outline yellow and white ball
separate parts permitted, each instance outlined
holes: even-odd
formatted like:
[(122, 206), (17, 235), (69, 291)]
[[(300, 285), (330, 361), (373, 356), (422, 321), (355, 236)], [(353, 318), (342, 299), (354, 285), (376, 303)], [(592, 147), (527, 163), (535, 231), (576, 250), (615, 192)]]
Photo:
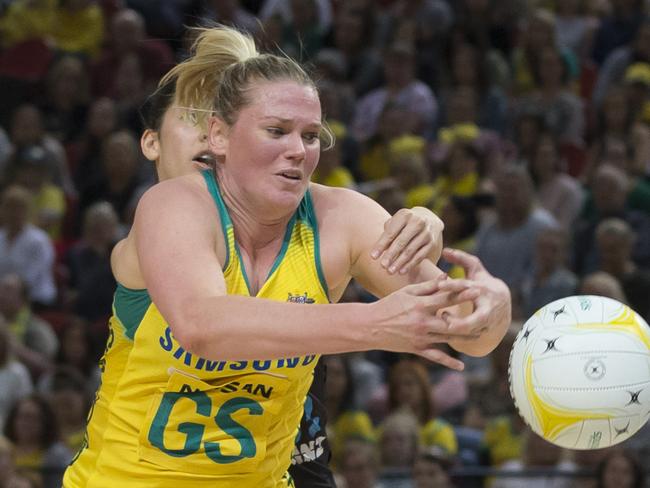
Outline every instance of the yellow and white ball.
[(510, 391), (520, 414), (535, 433), (556, 445), (573, 449), (597, 449), (620, 443), (630, 437), (644, 425), (650, 416), (650, 328), (639, 315), (627, 306), (613, 299), (596, 296), (571, 296), (551, 303), (541, 308), (526, 322), (516, 338), (510, 356), (509, 371)]

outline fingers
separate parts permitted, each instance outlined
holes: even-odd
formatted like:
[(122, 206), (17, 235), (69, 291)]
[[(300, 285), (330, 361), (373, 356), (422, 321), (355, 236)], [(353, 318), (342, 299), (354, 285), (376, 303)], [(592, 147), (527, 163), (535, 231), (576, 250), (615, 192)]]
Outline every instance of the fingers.
[(430, 296), (434, 294), (438, 289), (440, 283), (447, 279), (447, 275), (445, 273), (441, 273), (436, 279), (431, 280), (406, 286), (403, 290), (414, 296)]
[(464, 367), (464, 363), (461, 361), (440, 350), (430, 347), (417, 352), (417, 354), (433, 362), (435, 362), (452, 369), (459, 371), (463, 371)]
[(375, 259), (379, 258), (382, 254), (391, 245), (407, 223), (404, 213), (400, 210), (384, 224), (384, 231), (377, 242), (375, 244), (371, 252), (371, 257)]
[[(468, 302), (476, 296), (476, 290), (464, 290), (460, 292), (445, 292), (437, 291), (429, 296), (422, 297), (422, 302), (428, 313), (438, 316), (446, 309)], [(449, 325), (448, 320), (444, 324)], [(446, 317), (442, 316), (445, 321)]]
[(475, 256), (457, 249), (445, 248), (442, 255), (443, 255), (444, 259), (453, 264), (461, 266), (465, 270), (467, 277), (472, 278), (477, 273), (484, 271), (483, 263)]
[[(420, 233), (411, 240), (406, 247), (401, 250), (393, 250), (392, 247), (385, 253), (385, 257), (389, 260), (390, 265), (387, 271), (391, 274), (398, 272), (401, 274), (406, 274), (416, 266), (430, 254), (433, 244), (430, 236), (425, 233)], [(384, 260), (381, 261), (383, 266)]]
[(401, 209), (386, 223), (384, 232), (371, 252), (372, 259), (381, 259), (381, 265), (391, 274), (398, 272), (405, 275), (416, 265), (428, 256), (434, 245), (434, 235), (430, 230), (425, 219), (414, 215), (411, 210)]
[(449, 325), (449, 333), (456, 335), (474, 335), (483, 333), (489, 326), (490, 311), (485, 306), (479, 306), (470, 314), (464, 317), (453, 317), (451, 316), (446, 319)]

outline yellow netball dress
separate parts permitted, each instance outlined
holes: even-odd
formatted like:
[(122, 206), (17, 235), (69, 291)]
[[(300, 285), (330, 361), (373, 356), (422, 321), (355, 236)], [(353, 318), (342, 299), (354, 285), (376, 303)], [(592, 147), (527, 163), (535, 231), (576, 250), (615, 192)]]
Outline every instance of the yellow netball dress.
[[(175, 339), (169, 327), (145, 290), (131, 290), (118, 285), (114, 300), (114, 312), (110, 322), (110, 336), (102, 363), (102, 383), (90, 415), (85, 445), (64, 475), (64, 487), (168, 487), (172, 488), (211, 487), (291, 487), (291, 481), (285, 473), (289, 465), (306, 394), (312, 381), (317, 355), (242, 361), (207, 360), (185, 350)], [(306, 306), (313, 303), (328, 303), (327, 289), (320, 265), (317, 223), (310, 195), (308, 191), (287, 227), (282, 248), (265, 282), (256, 296)], [(204, 176), (219, 213), (228, 251), (224, 272), (229, 294), (250, 295), (245, 269), (242, 264), (231, 221), (212, 173), (205, 171)]]

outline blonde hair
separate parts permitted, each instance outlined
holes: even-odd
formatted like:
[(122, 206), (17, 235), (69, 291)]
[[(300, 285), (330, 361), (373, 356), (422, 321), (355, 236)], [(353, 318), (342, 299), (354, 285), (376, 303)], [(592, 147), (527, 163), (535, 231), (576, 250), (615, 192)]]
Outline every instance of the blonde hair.
[[(210, 28), (195, 28), (197, 35), (191, 49), (190, 57), (173, 68), (160, 80), (159, 89), (171, 83), (175, 83), (175, 100), (178, 105), (196, 113), (196, 121), (203, 125), (212, 112), (230, 125), (234, 124), (240, 110), (250, 103), (247, 92), (252, 82), (258, 80), (272, 81), (279, 80), (289, 80), (312, 88), (318, 93), (315, 83), (300, 65), (290, 57), (259, 53), (253, 39), (248, 35), (230, 27), (221, 26)], [(323, 121), (328, 146), (333, 145), (333, 135)]]

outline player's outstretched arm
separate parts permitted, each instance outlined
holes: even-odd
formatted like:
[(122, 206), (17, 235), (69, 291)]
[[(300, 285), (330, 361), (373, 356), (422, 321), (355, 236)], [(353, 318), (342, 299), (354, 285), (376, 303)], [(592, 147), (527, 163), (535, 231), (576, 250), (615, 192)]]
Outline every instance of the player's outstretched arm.
[(382, 234), (373, 247), (371, 254), (372, 258), (379, 261), (381, 265), (390, 274), (398, 273), (407, 274), (423, 260), (428, 259), (435, 264), (440, 258), (443, 243), (442, 234), (444, 227), (442, 220), (429, 209), (422, 207), (415, 207), (411, 209), (402, 208), (384, 223)]
[(461, 363), (431, 348), (434, 343), (448, 340), (446, 323), (435, 313), (440, 309), (473, 298), (462, 291), (436, 293), (439, 281), (432, 280), (404, 288), (373, 304), (347, 304), (302, 306), (256, 298), (228, 295), (217, 251), (217, 234), (219, 227), (215, 219), (214, 204), (191, 176), (159, 183), (146, 192), (139, 203), (134, 224), (138, 259), (144, 280), (152, 299), (168, 323), (176, 340), (188, 351), (206, 359), (233, 360), (277, 358), (315, 353), (334, 353), (379, 349), (420, 354), (453, 368), (462, 368)]

